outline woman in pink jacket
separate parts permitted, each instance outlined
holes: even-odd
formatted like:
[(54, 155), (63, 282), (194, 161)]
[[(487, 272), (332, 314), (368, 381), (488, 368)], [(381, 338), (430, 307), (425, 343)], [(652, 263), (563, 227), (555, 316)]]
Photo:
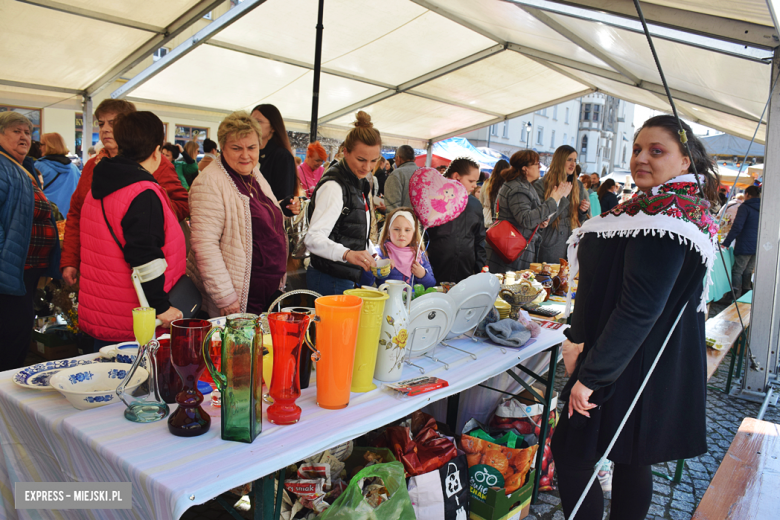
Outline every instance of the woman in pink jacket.
[(191, 249), (187, 263), (187, 272), (203, 294), (203, 309), (211, 316), (222, 316), (242, 312), (258, 314), (265, 311), (274, 293), (283, 287), (286, 271), (287, 237), (283, 227), (283, 215), (275, 195), (259, 170), (258, 163), (262, 131), (259, 123), (244, 111), (237, 111), (226, 117), (219, 126), (218, 139), (222, 154), (202, 171), (192, 184), (189, 195), (191, 210)]

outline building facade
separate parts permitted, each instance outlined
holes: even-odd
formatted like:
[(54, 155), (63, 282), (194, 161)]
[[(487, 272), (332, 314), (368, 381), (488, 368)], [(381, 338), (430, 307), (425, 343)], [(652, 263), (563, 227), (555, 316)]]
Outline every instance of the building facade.
[(578, 161), (584, 172), (605, 175), (617, 169), (628, 169), (634, 130), (634, 104), (600, 93), (595, 93), (464, 134), (474, 146), (491, 148), (510, 156), (517, 151), (529, 148), (539, 152), (543, 164), (548, 165), (556, 148), (564, 144), (574, 147), (579, 154)]
[(634, 130), (634, 104), (602, 93), (593, 93), (581, 98), (577, 140), (578, 162), (586, 173), (597, 173), (601, 176), (607, 175), (617, 169), (629, 169)]

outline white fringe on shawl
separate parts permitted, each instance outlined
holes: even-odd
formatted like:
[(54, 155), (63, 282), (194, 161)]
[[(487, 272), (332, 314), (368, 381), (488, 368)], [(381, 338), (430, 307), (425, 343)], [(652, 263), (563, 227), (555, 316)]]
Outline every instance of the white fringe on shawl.
[[(573, 280), (579, 271), (579, 263), (577, 255), (579, 242), (586, 233), (595, 233), (600, 237), (612, 238), (616, 236), (623, 237), (635, 237), (641, 233), (662, 237), (666, 236), (683, 244), (687, 245), (701, 255), (702, 261), (707, 267), (703, 293), (697, 311), (705, 313), (712, 273), (718, 249), (717, 236), (711, 237), (691, 222), (662, 214), (651, 215), (641, 212), (636, 215), (631, 216), (626, 213), (616, 216), (610, 213), (588, 220), (580, 227), (574, 230), (568, 241), (568, 256), (570, 264), (569, 280)], [(566, 299), (565, 317), (570, 316), (572, 293), (570, 283)], [(669, 182), (679, 182), (677, 178)]]

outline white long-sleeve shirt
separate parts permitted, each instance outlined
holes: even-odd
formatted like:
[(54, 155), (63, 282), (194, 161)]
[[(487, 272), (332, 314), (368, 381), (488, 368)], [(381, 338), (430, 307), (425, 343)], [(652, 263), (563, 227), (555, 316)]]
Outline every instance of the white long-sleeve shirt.
[[(332, 241), (329, 237), (340, 216), (343, 209), (343, 198), (341, 186), (335, 181), (327, 181), (318, 188), (315, 200), (315, 206), (304, 241), (308, 251), (312, 254), (333, 261), (345, 263), (343, 257), (348, 248), (339, 243)], [(366, 237), (369, 245), (368, 252), (373, 252), (374, 248), (368, 239), (370, 231), (370, 211), (366, 210)]]

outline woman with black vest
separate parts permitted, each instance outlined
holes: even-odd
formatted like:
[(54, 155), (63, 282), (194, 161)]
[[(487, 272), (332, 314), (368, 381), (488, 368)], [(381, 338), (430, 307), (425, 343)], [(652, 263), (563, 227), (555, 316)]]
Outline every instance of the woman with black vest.
[(316, 186), (308, 209), (310, 224), (304, 242), (311, 255), (311, 261), (307, 273), (307, 288), (323, 295), (335, 295), (354, 287), (361, 277), (361, 273), (376, 265), (372, 255), (373, 247), (369, 239), (371, 216), (369, 205), (370, 190), (366, 177), (374, 168), (380, 157), (381, 139), (379, 131), (373, 128), (370, 116), (361, 110), (344, 142), (344, 157), (327, 170)]

